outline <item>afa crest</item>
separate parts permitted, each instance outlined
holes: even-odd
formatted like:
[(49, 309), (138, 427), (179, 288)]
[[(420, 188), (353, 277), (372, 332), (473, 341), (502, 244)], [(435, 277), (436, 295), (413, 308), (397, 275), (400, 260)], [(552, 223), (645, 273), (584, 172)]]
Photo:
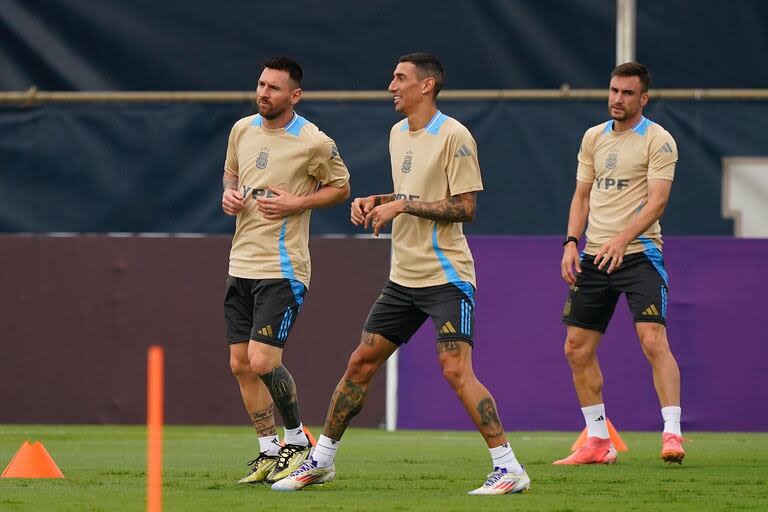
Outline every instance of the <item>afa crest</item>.
[(605, 163), (606, 170), (611, 171), (615, 169), (617, 165), (618, 153), (614, 152), (608, 154), (608, 156)]
[(256, 160), (256, 164), (255, 164), (257, 168), (262, 170), (266, 168), (268, 164), (269, 152), (269, 148), (263, 147), (260, 151)]
[(401, 166), (401, 170), (402, 172), (407, 174), (408, 172), (409, 174), (412, 169), (412, 151), (408, 151), (405, 155), (403, 162)]

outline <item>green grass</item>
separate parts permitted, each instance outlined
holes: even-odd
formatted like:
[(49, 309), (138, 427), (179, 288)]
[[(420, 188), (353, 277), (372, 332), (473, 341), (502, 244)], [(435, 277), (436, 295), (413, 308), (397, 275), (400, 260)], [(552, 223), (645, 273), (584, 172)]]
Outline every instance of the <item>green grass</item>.
[[(664, 507), (678, 511), (768, 510), (768, 434), (686, 433), (694, 441), (686, 444), (687, 457), (683, 466), (666, 466), (659, 460), (660, 435), (655, 433), (624, 433), (630, 452), (622, 453), (616, 466), (553, 467), (550, 462), (565, 455), (576, 434), (547, 432), (511, 433), (511, 441), (520, 460), (525, 464), (533, 481), (532, 490), (519, 496), (471, 497), (465, 493), (481, 484), (491, 465), (488, 453), (478, 434), (469, 432), (380, 431), (352, 428), (345, 436), (337, 461), (337, 480), (298, 493), (276, 493), (262, 485), (238, 486), (233, 483), (246, 472), (245, 462), (255, 454), (257, 442), (247, 427), (166, 427), (165, 434), (164, 508), (168, 511), (217, 510), (260, 510), (264, 507), (290, 511), (415, 511), (538, 510), (571, 511), (622, 510), (630, 511), (659, 510)], [(139, 511), (145, 509), (145, 430), (134, 426), (0, 426), (0, 468), (4, 468), (24, 440), (41, 440), (66, 476), (66, 480), (0, 479), (0, 510), (5, 511)]]

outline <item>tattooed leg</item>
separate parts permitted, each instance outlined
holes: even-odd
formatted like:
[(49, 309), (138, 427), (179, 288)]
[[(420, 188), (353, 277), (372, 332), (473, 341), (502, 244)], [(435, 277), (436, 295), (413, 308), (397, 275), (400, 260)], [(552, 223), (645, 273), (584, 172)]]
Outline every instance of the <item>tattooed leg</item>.
[(291, 375), (282, 364), (266, 374), (260, 376), (272, 396), (273, 401), (283, 420), (284, 426), (289, 429), (298, 427), (301, 422), (300, 419), (297, 395), (295, 383)]
[(342, 379), (338, 385), (333, 395), (328, 411), (325, 426), (323, 432), (325, 436), (337, 441), (339, 441), (343, 435), (352, 418), (361, 411), (367, 395), (369, 381), (358, 385), (348, 379)]
[(273, 405), (268, 408), (261, 410), (250, 412), (250, 417), (253, 425), (259, 437), (263, 437), (276, 435), (277, 431), (275, 423)]
[(340, 440), (353, 417), (361, 411), (367, 396), (367, 392), (372, 379), (378, 369), (395, 350), (397, 346), (379, 335), (363, 331), (360, 344), (351, 356), (345, 373), (335, 390), (330, 403), (323, 432), (324, 435), (336, 441)]
[(498, 415), (495, 402), (487, 389), (476, 377), (472, 368), (471, 359), (471, 346), (463, 341), (447, 340), (438, 343), (438, 352), (444, 376), (456, 393), (489, 447), (492, 448), (506, 443), (507, 439), (501, 422)]

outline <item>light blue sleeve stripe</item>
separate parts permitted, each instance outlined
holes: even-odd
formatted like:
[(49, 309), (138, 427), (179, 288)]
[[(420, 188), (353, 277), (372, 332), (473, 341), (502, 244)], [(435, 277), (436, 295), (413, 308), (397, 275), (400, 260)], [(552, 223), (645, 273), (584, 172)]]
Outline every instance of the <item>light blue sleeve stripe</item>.
[(458, 287), (467, 297), (474, 306), (474, 290), (470, 282), (462, 281), (455, 269), (438, 245), (437, 234), (437, 223), (435, 223), (433, 228), (432, 235), (433, 248), (436, 254), (447, 279), (451, 283)]

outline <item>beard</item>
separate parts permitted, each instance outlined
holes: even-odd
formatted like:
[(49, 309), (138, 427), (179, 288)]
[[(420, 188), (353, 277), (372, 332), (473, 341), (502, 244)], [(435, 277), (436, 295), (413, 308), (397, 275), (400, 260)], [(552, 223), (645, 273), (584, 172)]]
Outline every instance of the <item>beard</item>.
[(625, 107), (619, 110), (621, 113), (617, 115), (613, 113), (613, 107), (609, 107), (609, 117), (614, 120), (619, 121), (624, 121), (630, 117), (631, 117), (630, 112), (627, 111)]
[(259, 114), (264, 118), (268, 120), (273, 120), (279, 117), (287, 111), (287, 108), (279, 109), (270, 104), (265, 106), (259, 103), (257, 107)]

